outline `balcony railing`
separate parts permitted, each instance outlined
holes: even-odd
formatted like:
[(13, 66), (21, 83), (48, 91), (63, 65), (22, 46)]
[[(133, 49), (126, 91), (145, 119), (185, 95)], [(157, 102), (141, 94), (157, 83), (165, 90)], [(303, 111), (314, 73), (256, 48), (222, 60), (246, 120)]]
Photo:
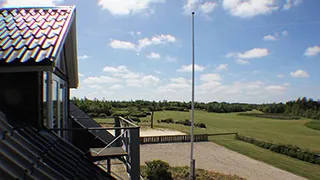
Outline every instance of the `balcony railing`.
[(105, 146), (100, 148), (91, 148), (90, 151), (92, 157), (94, 161), (103, 161), (107, 160), (107, 170), (110, 174), (111, 170), (110, 158), (117, 158), (123, 162), (126, 167), (126, 170), (132, 180), (140, 180), (140, 141), (139, 136), (140, 127), (131, 121), (126, 119), (122, 117), (106, 117), (109, 118), (114, 118), (114, 127), (94, 127), (72, 128), (52, 129), (50, 130), (57, 131), (83, 131), (85, 130), (90, 132), (93, 131), (110, 131), (114, 131), (114, 139), (109, 143)]

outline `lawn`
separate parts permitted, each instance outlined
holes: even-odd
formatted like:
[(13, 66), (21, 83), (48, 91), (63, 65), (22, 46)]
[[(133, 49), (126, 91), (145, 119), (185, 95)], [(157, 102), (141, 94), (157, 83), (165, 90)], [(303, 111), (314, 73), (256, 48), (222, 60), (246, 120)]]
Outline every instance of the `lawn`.
[[(210, 113), (202, 111), (195, 111), (195, 121), (205, 123), (207, 127), (206, 129), (195, 128), (195, 133), (211, 133), (234, 132), (261, 140), (277, 143), (296, 145), (302, 148), (320, 152), (320, 131), (310, 129), (304, 125), (312, 120), (307, 119), (291, 120), (279, 120), (263, 118), (240, 116), (235, 113), (222, 114), (216, 113)], [(309, 179), (320, 179), (320, 166), (305, 162), (266, 150), (248, 143), (235, 140), (232, 136), (214, 136), (209, 139), (227, 148), (240, 153), (280, 168)], [(176, 124), (156, 123), (156, 121), (160, 119), (171, 118), (174, 120), (179, 120), (190, 119), (190, 112), (168, 111), (159, 111), (154, 114), (155, 125), (158, 127), (162, 127), (174, 129), (189, 133), (191, 127)], [(150, 120), (150, 116), (140, 119), (145, 121)], [(148, 125), (150, 122), (145, 122), (140, 125)]]
[(319, 130), (320, 132), (320, 120), (314, 120), (309, 122), (305, 125), (308, 127), (315, 130)]
[(94, 120), (98, 122), (100, 124), (110, 124), (114, 123), (114, 118), (94, 118)]
[[(276, 143), (289, 144), (298, 146), (304, 149), (311, 149), (309, 150), (320, 152), (320, 131), (310, 129), (304, 125), (312, 120), (307, 119), (291, 120), (279, 120), (264, 118), (241, 116), (237, 115), (237, 113), (210, 113), (203, 111), (195, 111), (195, 122), (202, 122), (206, 124), (207, 129), (195, 128), (195, 133), (213, 133), (234, 132), (251, 137), (262, 140)], [(190, 112), (170, 111), (157, 111), (154, 115), (155, 124), (162, 127), (166, 127), (176, 129), (184, 132), (189, 133), (191, 127), (176, 124), (156, 123), (157, 120), (168, 118), (172, 118), (174, 121), (179, 120), (190, 119)], [(150, 116), (145, 118), (141, 118), (141, 120), (150, 120)]]

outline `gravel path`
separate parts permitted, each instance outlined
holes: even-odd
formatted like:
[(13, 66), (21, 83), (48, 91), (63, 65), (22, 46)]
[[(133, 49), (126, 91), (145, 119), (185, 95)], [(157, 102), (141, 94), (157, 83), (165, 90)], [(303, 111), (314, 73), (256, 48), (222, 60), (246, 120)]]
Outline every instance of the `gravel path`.
[[(195, 144), (195, 148), (194, 148), (196, 163), (196, 167), (199, 168), (210, 170), (227, 174), (235, 174), (241, 177), (254, 180), (292, 180), (305, 179), (298, 176), (280, 169), (274, 167), (265, 163), (255, 160), (243, 155), (211, 142), (200, 142)], [(164, 160), (173, 166), (189, 166), (190, 162), (190, 143), (173, 143), (169, 144), (159, 144), (141, 145), (140, 149), (141, 165), (146, 161), (158, 159)]]

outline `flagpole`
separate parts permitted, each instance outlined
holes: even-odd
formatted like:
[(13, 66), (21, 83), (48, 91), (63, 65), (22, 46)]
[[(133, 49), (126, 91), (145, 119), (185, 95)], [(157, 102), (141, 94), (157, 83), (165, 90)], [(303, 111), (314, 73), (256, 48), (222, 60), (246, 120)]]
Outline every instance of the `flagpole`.
[(192, 95), (191, 112), (191, 138), (190, 136), (191, 144), (191, 151), (190, 174), (190, 178), (191, 180), (195, 180), (195, 167), (194, 150), (194, 88), (195, 82), (194, 78), (195, 74), (195, 64), (194, 47), (194, 12), (192, 12)]

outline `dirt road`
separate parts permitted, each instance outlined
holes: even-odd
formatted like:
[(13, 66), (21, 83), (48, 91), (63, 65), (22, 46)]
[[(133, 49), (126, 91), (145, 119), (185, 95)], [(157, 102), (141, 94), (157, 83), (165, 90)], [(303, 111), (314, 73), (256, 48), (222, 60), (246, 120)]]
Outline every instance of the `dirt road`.
[[(255, 160), (243, 155), (211, 142), (200, 142), (195, 144), (195, 151), (196, 167), (199, 168), (210, 170), (227, 174), (235, 174), (248, 179), (257, 180), (299, 180), (304, 178), (295, 175), (262, 162)], [(140, 155), (141, 159), (141, 164), (144, 164), (145, 161), (159, 159), (163, 160), (167, 162), (172, 166), (189, 166), (190, 162), (190, 143), (172, 143), (170, 144), (161, 144), (141, 145)]]

